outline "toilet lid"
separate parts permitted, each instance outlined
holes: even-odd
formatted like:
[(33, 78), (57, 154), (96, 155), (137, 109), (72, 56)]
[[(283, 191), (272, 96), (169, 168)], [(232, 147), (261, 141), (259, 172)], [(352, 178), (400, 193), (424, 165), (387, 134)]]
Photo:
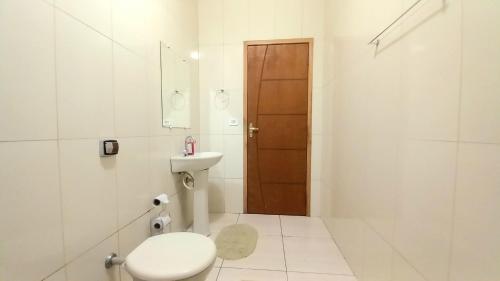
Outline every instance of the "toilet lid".
[(184, 232), (165, 234), (151, 237), (146, 240), (127, 256), (125, 266), (127, 270), (133, 277), (144, 280), (151, 281), (182, 280), (194, 276), (208, 268), (214, 261), (216, 257), (216, 247), (212, 240), (202, 235), (193, 233)]

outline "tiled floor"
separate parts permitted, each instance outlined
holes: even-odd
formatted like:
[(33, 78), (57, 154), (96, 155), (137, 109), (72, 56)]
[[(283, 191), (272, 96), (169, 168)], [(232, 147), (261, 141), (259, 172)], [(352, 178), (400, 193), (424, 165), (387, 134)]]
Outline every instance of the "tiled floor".
[(222, 228), (231, 224), (242, 223), (251, 225), (259, 231), (259, 238), (256, 250), (252, 255), (244, 259), (233, 261), (218, 259), (214, 268), (207, 281), (357, 281), (320, 218), (259, 215), (212, 214), (210, 218), (211, 224), (212, 238), (215, 239)]

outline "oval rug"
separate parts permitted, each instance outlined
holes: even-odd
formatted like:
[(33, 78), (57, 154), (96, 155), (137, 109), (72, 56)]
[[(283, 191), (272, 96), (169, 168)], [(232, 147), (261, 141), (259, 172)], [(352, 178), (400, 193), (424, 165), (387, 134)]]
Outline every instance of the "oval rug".
[(256, 247), (258, 238), (258, 233), (256, 229), (249, 225), (245, 224), (236, 224), (224, 228), (218, 235), (215, 241), (217, 249), (217, 256), (223, 259), (232, 260), (236, 260), (245, 258), (251, 255), (254, 251)]

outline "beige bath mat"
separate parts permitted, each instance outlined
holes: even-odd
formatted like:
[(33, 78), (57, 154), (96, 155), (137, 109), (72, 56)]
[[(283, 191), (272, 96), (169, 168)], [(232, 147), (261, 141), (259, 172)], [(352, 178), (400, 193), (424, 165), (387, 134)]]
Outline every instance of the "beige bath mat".
[(218, 235), (215, 242), (217, 247), (217, 254), (219, 258), (230, 260), (236, 260), (245, 258), (251, 255), (254, 251), (256, 247), (258, 238), (258, 233), (256, 229), (249, 225), (243, 224), (236, 224), (224, 228)]

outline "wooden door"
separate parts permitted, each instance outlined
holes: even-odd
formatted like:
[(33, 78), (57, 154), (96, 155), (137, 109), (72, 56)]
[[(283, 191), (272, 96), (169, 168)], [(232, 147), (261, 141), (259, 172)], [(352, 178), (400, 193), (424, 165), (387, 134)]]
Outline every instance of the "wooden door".
[(310, 158), (310, 140), (311, 62), (311, 42), (303, 42), (256, 44), (246, 43), (246, 138), (246, 213), (294, 215), (307, 215), (309, 206)]

